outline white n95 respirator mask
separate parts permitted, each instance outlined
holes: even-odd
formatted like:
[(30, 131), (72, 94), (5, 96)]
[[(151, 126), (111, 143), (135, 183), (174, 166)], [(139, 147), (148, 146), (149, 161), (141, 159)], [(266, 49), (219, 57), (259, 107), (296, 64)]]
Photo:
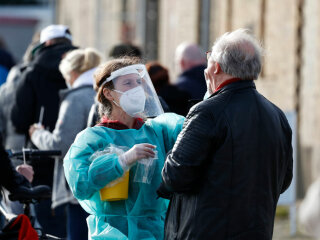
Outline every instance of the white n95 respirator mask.
[(114, 91), (122, 94), (119, 101), (120, 107), (129, 115), (133, 117), (134, 117), (138, 114), (144, 111), (145, 106), (146, 96), (144, 90), (141, 86), (140, 86), (133, 88), (125, 92), (123, 92), (116, 90), (112, 90)]

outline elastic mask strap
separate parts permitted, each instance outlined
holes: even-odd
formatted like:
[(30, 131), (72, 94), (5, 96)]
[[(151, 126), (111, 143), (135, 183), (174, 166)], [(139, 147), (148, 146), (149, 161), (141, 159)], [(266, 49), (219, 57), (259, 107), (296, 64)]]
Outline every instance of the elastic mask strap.
[(123, 94), (124, 92), (114, 89), (111, 91), (113, 91)]
[(113, 100), (112, 100), (114, 104), (121, 108), (121, 106)]

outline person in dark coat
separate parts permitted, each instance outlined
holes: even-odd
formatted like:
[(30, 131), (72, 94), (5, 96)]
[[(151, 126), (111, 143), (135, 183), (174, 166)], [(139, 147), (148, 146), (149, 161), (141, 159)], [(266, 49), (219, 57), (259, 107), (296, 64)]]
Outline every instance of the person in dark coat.
[(192, 43), (188, 43), (184, 42), (179, 45), (176, 49), (175, 54), (175, 59), (177, 66), (180, 71), (180, 73), (177, 78), (174, 85), (179, 89), (186, 92), (190, 95), (190, 100), (198, 101), (202, 100), (204, 96), (206, 91), (206, 87), (205, 80), (203, 72), (206, 67), (205, 55), (198, 45)]
[[(0, 134), (0, 162), (1, 166), (0, 171), (0, 190), (1, 188), (0, 200), (2, 200), (2, 194), (3, 196), (2, 188), (4, 188), (8, 190), (11, 194), (18, 194), (22, 192), (28, 194), (31, 185), (28, 179), (18, 172), (15, 169), (3, 145), (2, 136), (1, 132)], [(31, 169), (25, 168), (27, 175), (29, 175), (31, 182), (32, 180), (32, 167)], [(3, 227), (4, 221), (4, 216), (0, 215), (0, 227)]]
[[(76, 48), (72, 44), (72, 38), (68, 27), (61, 25), (50, 25), (42, 30), (40, 34), (40, 46), (35, 57), (28, 67), (23, 73), (20, 81), (17, 87), (17, 91), (15, 101), (12, 108), (11, 117), (13, 125), (18, 133), (22, 133), (28, 136), (29, 126), (36, 122), (41, 118), (41, 124), (50, 131), (54, 130), (58, 115), (59, 107), (59, 91), (66, 88), (65, 80), (59, 70), (59, 65), (61, 60), (65, 53)], [(59, 214), (59, 209), (55, 209), (55, 217), (51, 212), (51, 201), (47, 200), (35, 206), (38, 218), (46, 232), (61, 237), (65, 236), (65, 227), (63, 215), (65, 214), (63, 209)], [(52, 187), (53, 177), (54, 160), (49, 158), (43, 158), (32, 163), (35, 173), (33, 185), (43, 184)], [(30, 140), (27, 147), (36, 148)], [(43, 109), (43, 114), (40, 118), (41, 108)]]
[(284, 113), (276, 106), (264, 97), (257, 91), (253, 80), (257, 79), (261, 69), (261, 62), (262, 48), (252, 36), (244, 29), (239, 29), (233, 32), (222, 35), (213, 45), (212, 52), (208, 52), (208, 66), (205, 71), (207, 84), (210, 97), (193, 107), (188, 114), (184, 126), (172, 151), (167, 157), (162, 173), (163, 182), (158, 191), (159, 195), (171, 198), (166, 218), (165, 227), (165, 239), (205, 239), (226, 240), (230, 239), (245, 240), (272, 240), (275, 213), (279, 195), (289, 187), (293, 176), (292, 168), (293, 164), (291, 139), (292, 132)]
[(36, 32), (33, 37), (32, 41), (27, 48), (21, 62), (16, 65), (12, 67), (8, 74), (6, 82), (0, 86), (0, 122), (2, 122), (0, 130), (2, 136), (5, 149), (9, 149), (13, 151), (20, 151), (25, 143), (25, 135), (16, 132), (11, 120), (11, 114), (12, 108), (16, 94), (17, 88), (23, 72), (26, 70), (34, 57), (34, 52), (38, 47), (39, 43), (40, 33)]
[[(0, 159), (1, 163), (0, 174), (0, 187), (2, 187), (6, 188), (9, 192), (14, 193), (18, 190), (20, 186), (27, 187), (25, 188), (29, 188), (31, 187), (30, 183), (27, 178), (22, 175), (18, 172), (15, 169), (9, 157), (7, 152), (5, 151), (2, 140), (2, 136), (0, 133)], [(32, 180), (32, 170), (31, 170), (29, 175), (31, 176), (30, 180)]]
[(188, 112), (190, 107), (188, 101), (190, 97), (188, 93), (179, 89), (175, 85), (170, 84), (169, 77), (169, 73), (167, 69), (158, 62), (150, 62), (145, 65), (152, 81), (158, 96), (162, 97), (169, 107), (169, 111), (185, 116)]

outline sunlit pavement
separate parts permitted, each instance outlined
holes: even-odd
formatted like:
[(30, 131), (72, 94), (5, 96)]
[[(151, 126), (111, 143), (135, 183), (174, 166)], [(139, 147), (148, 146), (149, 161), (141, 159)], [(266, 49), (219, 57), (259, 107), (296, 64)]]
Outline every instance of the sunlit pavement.
[(301, 232), (298, 228), (298, 232), (293, 236), (290, 235), (290, 229), (289, 218), (276, 218), (274, 227), (273, 240), (316, 240), (316, 238), (309, 237), (301, 233)]

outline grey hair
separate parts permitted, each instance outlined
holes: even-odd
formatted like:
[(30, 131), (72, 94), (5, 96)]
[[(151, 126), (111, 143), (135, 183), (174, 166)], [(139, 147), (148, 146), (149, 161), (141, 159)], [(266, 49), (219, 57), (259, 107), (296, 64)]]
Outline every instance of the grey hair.
[(224, 34), (216, 40), (212, 48), (211, 59), (219, 64), (223, 72), (232, 76), (245, 80), (253, 80), (257, 79), (261, 71), (262, 65), (262, 60), (263, 50), (260, 43), (252, 36), (248, 32), (250, 31), (246, 29), (239, 29), (232, 32), (228, 32)]

